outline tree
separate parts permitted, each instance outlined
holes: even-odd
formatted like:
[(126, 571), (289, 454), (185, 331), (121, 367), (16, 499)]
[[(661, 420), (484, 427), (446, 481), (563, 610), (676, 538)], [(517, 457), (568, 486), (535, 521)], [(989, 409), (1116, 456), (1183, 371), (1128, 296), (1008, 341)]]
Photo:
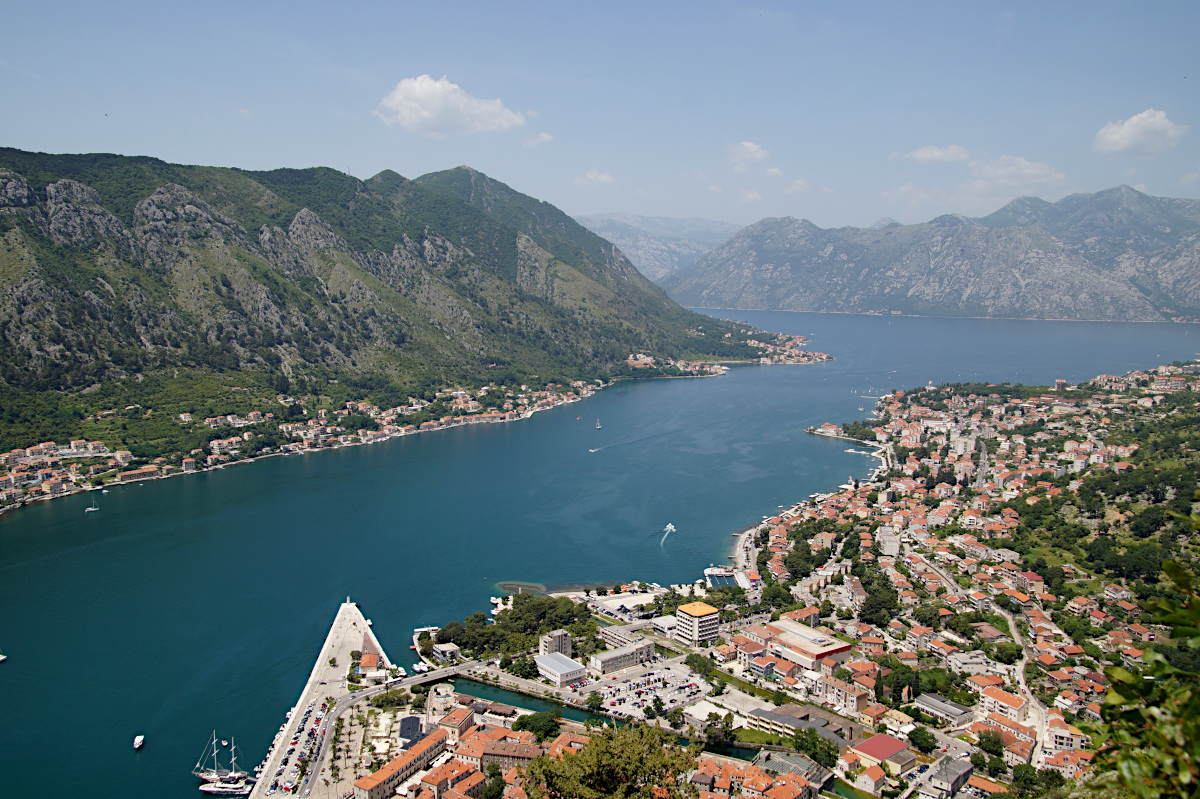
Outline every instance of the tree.
[(826, 768), (831, 768), (836, 764), (839, 750), (837, 745), (821, 736), (814, 728), (803, 728), (794, 734), (792, 744), (796, 751), (806, 755), (820, 765)]
[(685, 658), (685, 664), (694, 671), (705, 677), (710, 676), (716, 668), (713, 660), (706, 656), (692, 653)]
[(704, 735), (707, 742), (712, 745), (720, 745), (727, 744), (733, 741), (733, 718), (731, 712), (722, 717), (715, 712), (709, 712), (704, 729)]
[(586, 706), (593, 712), (598, 711), (603, 705), (603, 700), (599, 693), (593, 691), (588, 696), (585, 701)]
[[(1178, 670), (1159, 652), (1148, 648), (1144, 655), (1146, 667), (1137, 675), (1119, 665), (1105, 668), (1110, 685), (1102, 715), (1108, 724), (1109, 741), (1098, 753), (1097, 762), (1103, 768), (1115, 770), (1115, 778), (1134, 794), (1145, 799), (1161, 796), (1196, 796), (1200, 785), (1200, 673)], [(1172, 627), (1172, 639), (1194, 652), (1200, 649), (1200, 598), (1197, 594), (1194, 575), (1172, 561), (1165, 561), (1162, 568), (1183, 600), (1160, 598), (1146, 605), (1155, 623)], [(1193, 516), (1190, 520), (1194, 528), (1200, 528), (1200, 518)]]
[(697, 768), (699, 746), (684, 749), (673, 744), (671, 734), (646, 725), (602, 729), (580, 752), (569, 752), (560, 757), (538, 757), (530, 763), (525, 789), (530, 799), (674, 799), (694, 795), (694, 787), (684, 781), (684, 776)]
[(934, 750), (939, 745), (936, 737), (927, 727), (918, 727), (909, 734), (908, 739), (917, 749), (923, 753), (928, 753)]
[(517, 718), (512, 727), (513, 731), (520, 731), (527, 730), (534, 733), (540, 742), (559, 735), (561, 720), (561, 712), (557, 710), (551, 712), (541, 712), (528, 715), (523, 715)]
[(869, 594), (859, 613), (860, 620), (878, 627), (885, 627), (899, 612), (898, 594), (890, 588), (880, 587), (877, 582), (876, 589)]
[(996, 646), (992, 656), (998, 661), (1005, 664), (1013, 664), (1019, 661), (1023, 655), (1023, 651), (1021, 646), (1015, 643), (1009, 642), (1005, 642)]
[(940, 628), (940, 618), (937, 607), (927, 604), (922, 604), (915, 609), (913, 613), (914, 617), (921, 625), (936, 629)]
[(1002, 756), (1004, 749), (1003, 739), (998, 732), (991, 730), (984, 730), (979, 735), (979, 749), (988, 754), (994, 756)]
[(764, 589), (762, 596), (761, 603), (765, 605), (769, 605), (778, 608), (783, 608), (795, 602), (789, 592), (777, 583), (772, 583)]
[(487, 769), (487, 780), (483, 787), (480, 795), (480, 799), (502, 799), (506, 784), (503, 779), (503, 775), (499, 767), (496, 763), (490, 763)]

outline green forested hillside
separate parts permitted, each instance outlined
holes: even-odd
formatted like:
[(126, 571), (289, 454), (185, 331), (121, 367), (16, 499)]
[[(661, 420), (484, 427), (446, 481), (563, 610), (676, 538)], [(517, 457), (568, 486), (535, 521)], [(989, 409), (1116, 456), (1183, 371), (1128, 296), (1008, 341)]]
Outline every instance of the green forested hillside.
[[(412, 182), (389, 170), (363, 181), (327, 168), (263, 171), (170, 164), (153, 158), (110, 155), (50, 155), (0, 148), (0, 385), (22, 406), (66, 406), (68, 416), (87, 416), (120, 383), (154, 378), (163, 393), (171, 390), (170, 380), (210, 375), (272, 391), (313, 391), (333, 384), (385, 404), (447, 384), (581, 378), (609, 375), (635, 350), (668, 357), (746, 357), (756, 355), (737, 326), (685, 311), (643, 278), (616, 249), (556, 209), (465, 168)], [(474, 188), (464, 194), (447, 175)], [(29, 428), (48, 433), (53, 426), (38, 422)], [(140, 405), (156, 402), (138, 390)]]

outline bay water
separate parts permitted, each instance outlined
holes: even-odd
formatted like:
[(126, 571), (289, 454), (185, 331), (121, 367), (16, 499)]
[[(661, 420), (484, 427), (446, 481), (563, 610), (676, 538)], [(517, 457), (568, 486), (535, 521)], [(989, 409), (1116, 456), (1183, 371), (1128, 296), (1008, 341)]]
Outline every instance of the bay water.
[[(392, 658), (409, 665), (408, 639), (414, 626), (443, 623), (489, 607), (499, 582), (522, 581), (553, 587), (635, 580), (664, 583), (694, 582), (708, 565), (724, 563), (735, 533), (783, 507), (870, 471), (877, 461), (848, 450), (847, 443), (804, 434), (808, 426), (860, 418), (882, 391), (948, 381), (1049, 383), (1058, 377), (1073, 381), (1193, 358), (1200, 346), (1198, 325), (1071, 323), (712, 311), (768, 330), (802, 334), (837, 360), (809, 366), (740, 366), (724, 377), (621, 382), (585, 401), (537, 414), (529, 420), (422, 434), (378, 444), (283, 458), (42, 503), (0, 517), (0, 648), (10, 659), (0, 666), (0, 796), (198, 796), (190, 770), (214, 727), (222, 738), (235, 737), (247, 766), (257, 763), (302, 687), (340, 600), (358, 600)], [(147, 736), (143, 751), (130, 748), (135, 734)], [(84, 514), (94, 497), (102, 510)]]

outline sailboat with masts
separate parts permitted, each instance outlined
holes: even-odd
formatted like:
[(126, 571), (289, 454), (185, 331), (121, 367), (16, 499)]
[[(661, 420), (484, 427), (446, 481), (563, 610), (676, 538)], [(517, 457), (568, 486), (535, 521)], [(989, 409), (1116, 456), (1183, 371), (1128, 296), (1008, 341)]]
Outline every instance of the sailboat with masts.
[[(216, 734), (214, 729), (209, 741), (193, 769), (192, 774), (207, 783), (230, 785), (244, 782), (249, 776), (248, 772), (238, 770), (236, 762), (236, 745), (231, 746), (231, 769), (222, 769), (218, 760), (218, 744)], [(226, 791), (206, 791), (207, 786), (202, 786), (200, 790), (212, 793), (226, 793)]]

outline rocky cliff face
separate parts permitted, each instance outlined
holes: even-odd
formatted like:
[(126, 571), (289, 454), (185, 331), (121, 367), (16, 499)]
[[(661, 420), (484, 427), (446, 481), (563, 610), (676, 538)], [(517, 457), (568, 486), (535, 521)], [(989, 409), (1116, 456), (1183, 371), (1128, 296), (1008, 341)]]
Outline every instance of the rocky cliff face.
[(403, 382), (485, 375), (495, 367), (547, 374), (600, 373), (642, 348), (668, 355), (686, 353), (690, 328), (714, 322), (683, 310), (643, 278), (612, 245), (589, 233), (559, 211), (468, 170), (474, 195), (463, 200), (445, 197), (390, 172), (366, 182), (325, 169), (253, 173), (112, 156), (51, 156), (0, 149), (0, 383), (66, 391), (159, 368), (253, 369), (284, 380), (368, 376)]
[(919, 225), (826, 230), (793, 218), (761, 220), (663, 283), (676, 301), (697, 307), (1081, 320), (1150, 321), (1200, 317), (1200, 201), (1149, 197), (1125, 186), (1091, 195), (1074, 195), (1054, 204), (1025, 197), (980, 220), (950, 214)]

